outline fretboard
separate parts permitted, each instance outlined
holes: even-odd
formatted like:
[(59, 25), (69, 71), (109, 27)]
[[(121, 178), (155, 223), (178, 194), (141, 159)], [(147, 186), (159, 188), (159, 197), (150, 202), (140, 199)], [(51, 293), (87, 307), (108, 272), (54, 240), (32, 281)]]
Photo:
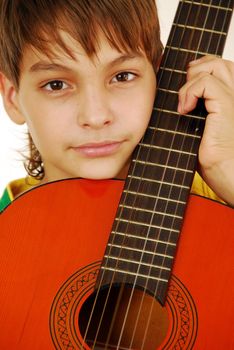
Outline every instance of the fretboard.
[(164, 303), (184, 214), (197, 162), (197, 154), (205, 123), (206, 113), (202, 100), (191, 114), (182, 116), (177, 113), (178, 91), (185, 81), (186, 77), (186, 68), (189, 62), (206, 54), (221, 56), (225, 42), (233, 8), (233, 0), (205, 0), (201, 1), (180, 1), (157, 77), (158, 89), (151, 121), (141, 142), (134, 152), (131, 165), (107, 247), (101, 268), (97, 284), (128, 283), (145, 289), (155, 296), (162, 304)]

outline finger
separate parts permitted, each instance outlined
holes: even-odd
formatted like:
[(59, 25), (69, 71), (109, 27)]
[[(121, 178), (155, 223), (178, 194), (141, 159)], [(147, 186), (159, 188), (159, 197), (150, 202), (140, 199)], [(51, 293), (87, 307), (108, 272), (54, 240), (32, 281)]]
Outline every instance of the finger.
[(234, 63), (230, 61), (221, 59), (213, 56), (205, 56), (200, 59), (190, 62), (187, 73), (187, 79), (188, 81), (192, 79), (196, 76), (203, 72), (205, 72), (209, 74), (211, 74), (220, 80), (225, 84), (231, 88), (233, 89), (234, 87)]
[(204, 56), (203, 56), (199, 58), (189, 62), (189, 66), (193, 66), (194, 64), (194, 66), (199, 64), (202, 63), (210, 62), (211, 61), (217, 59), (217, 56), (211, 55), (206, 55)]
[(215, 77), (210, 74), (203, 72), (197, 77), (189, 81), (179, 90), (179, 96), (178, 113), (185, 114), (193, 110), (196, 106), (197, 102), (199, 98), (204, 98), (206, 107), (208, 113), (219, 113), (222, 105), (223, 105), (229, 96), (229, 90), (225, 84), (221, 81)]

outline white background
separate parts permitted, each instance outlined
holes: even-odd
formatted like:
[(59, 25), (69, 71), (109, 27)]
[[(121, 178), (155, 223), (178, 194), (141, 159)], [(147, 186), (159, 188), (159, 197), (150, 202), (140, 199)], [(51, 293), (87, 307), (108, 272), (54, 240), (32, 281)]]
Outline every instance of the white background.
[[(17, 126), (12, 123), (6, 115), (1, 102), (0, 103), (0, 195), (6, 185), (10, 180), (25, 176), (25, 171), (22, 164), (22, 158), (20, 155), (19, 151), (23, 150), (26, 144), (26, 128), (21, 126)], [(161, 30), (163, 45), (166, 42), (169, 32), (179, 0), (156, 0), (158, 8), (161, 25)], [(234, 61), (234, 19), (233, 17), (223, 57)]]

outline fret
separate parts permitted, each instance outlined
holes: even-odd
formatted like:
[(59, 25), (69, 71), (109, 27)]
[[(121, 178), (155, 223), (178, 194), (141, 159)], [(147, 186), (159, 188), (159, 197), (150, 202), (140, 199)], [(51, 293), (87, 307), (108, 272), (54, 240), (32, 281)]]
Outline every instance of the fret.
[(138, 180), (142, 182), (147, 181), (145, 182), (156, 183), (160, 185), (167, 185), (173, 187), (181, 188), (184, 189), (188, 189), (189, 191), (190, 187), (188, 186), (186, 186), (182, 184), (181, 185), (173, 183), (165, 182), (166, 181), (161, 181), (153, 179), (148, 179), (150, 178), (136, 176), (129, 174), (127, 177), (127, 178), (132, 179)]
[[(180, 168), (173, 166), (165, 165), (154, 163), (153, 163), (146, 161), (139, 160), (133, 159), (132, 162), (141, 164), (148, 165), (156, 167), (160, 167), (164, 168), (171, 169), (178, 171), (181, 171), (187, 173), (193, 173), (193, 171), (186, 169)], [(149, 147), (148, 145), (145, 147)], [(143, 146), (145, 145), (140, 144)]]
[[(180, 3), (179, 8), (178, 16), (174, 24), (184, 25), (188, 24), (193, 27), (195, 27), (199, 30), (203, 30), (204, 26), (207, 31), (213, 30), (211, 32), (227, 32), (227, 27), (224, 20), (227, 15), (227, 10), (215, 7), (207, 6), (203, 7), (202, 4), (192, 4), (192, 6), (185, 2), (184, 4)], [(196, 15), (193, 14), (196, 13)]]
[(167, 133), (172, 133), (174, 135), (179, 135), (183, 136), (196, 138), (201, 139), (201, 136), (200, 135), (196, 135), (183, 132), (172, 130), (160, 128), (157, 127), (157, 128), (150, 126), (149, 125), (149, 129), (150, 129), (157, 132), (158, 131), (164, 132)]
[(120, 208), (117, 214), (117, 219), (123, 220), (134, 223), (137, 222), (140, 224), (144, 222), (146, 225), (159, 229), (163, 228), (161, 229), (173, 230), (173, 232), (177, 232), (180, 229), (182, 220), (177, 218), (173, 218), (172, 216), (160, 215), (152, 215), (152, 213), (141, 211), (133, 211), (129, 210), (125, 207), (121, 212)]
[(199, 6), (211, 8), (223, 10), (232, 12), (232, 9), (230, 8), (221, 6), (208, 3), (207, 4), (205, 3), (198, 2), (194, 1), (192, 2), (188, 0), (183, 0), (183, 3), (186, 3), (194, 5), (199, 5)]
[(140, 249), (131, 249), (127, 247), (120, 245), (115, 244), (117, 245), (113, 246), (108, 246), (105, 253), (106, 255), (110, 255), (117, 258), (119, 257), (128, 258), (130, 257), (132, 260), (139, 261), (143, 261), (147, 263), (151, 263), (158, 266), (164, 266), (168, 268), (171, 268), (176, 248), (177, 247), (172, 247), (170, 250), (170, 246), (166, 247), (164, 246), (164, 250), (155, 249), (157, 250), (155, 251), (149, 248), (149, 252), (144, 249), (143, 251)]
[(204, 121), (205, 119), (205, 117), (203, 116), (189, 115), (191, 114), (180, 115), (180, 113), (176, 112), (176, 111), (164, 109), (162, 108), (154, 107), (154, 110), (161, 113), (166, 113), (170, 115), (170, 117), (174, 117), (172, 116), (175, 115), (179, 116), (183, 118), (184, 117), (188, 118), (201, 120)]
[[(167, 182), (172, 182), (179, 185), (179, 184), (190, 185), (193, 178), (193, 173), (187, 173), (179, 171), (174, 171), (176, 170), (160, 167), (156, 167), (148, 165), (146, 166), (142, 164), (136, 162), (131, 164), (130, 173), (131, 171), (134, 175), (135, 176), (139, 176), (141, 177), (143, 175), (149, 178)], [(196, 162), (196, 158), (194, 156), (194, 163)], [(179, 152), (178, 155), (179, 157)], [(187, 179), (186, 181), (184, 180)]]
[[(112, 231), (116, 232), (120, 232), (135, 235), (140, 238), (145, 239), (146, 235), (148, 239), (159, 240), (163, 240), (161, 241), (166, 242), (170, 241), (172, 243), (176, 243), (178, 239), (178, 232), (173, 232), (166, 230), (155, 230), (155, 228), (151, 228), (150, 226), (144, 226), (136, 225), (127, 221), (114, 221), (114, 226)], [(112, 239), (112, 235), (111, 234), (110, 239), (111, 240)], [(119, 256), (119, 252), (118, 255), (116, 256)]]
[[(177, 110), (178, 102), (178, 96), (175, 94), (168, 94), (164, 91), (161, 91), (157, 90), (157, 93), (155, 103), (155, 107), (170, 110)], [(198, 100), (198, 103), (195, 109), (189, 113), (188, 114), (188, 115), (195, 116), (203, 116), (203, 123), (204, 125), (206, 115), (207, 115), (204, 104), (202, 100)], [(151, 124), (158, 126), (159, 123), (163, 123), (163, 119), (158, 121), (157, 115), (153, 113), (152, 118), (150, 122), (150, 126)], [(175, 118), (176, 124), (181, 125), (183, 120), (184, 122), (187, 118), (182, 115), (181, 115), (177, 118)], [(197, 125), (199, 125), (199, 121), (197, 119)]]
[[(233, 6), (233, 2), (231, 1), (230, 3), (228, 0), (202, 0), (202, 3), (203, 5), (206, 4), (209, 6), (216, 6), (220, 7), (229, 8), (229, 6)], [(228, 1), (229, 5), (228, 7), (227, 1)], [(199, 3), (201, 2), (195, 1)], [(188, 3), (189, 0), (187, 0)]]
[[(137, 252), (142, 254), (143, 253), (150, 255), (154, 255), (155, 253), (155, 252), (144, 250), (142, 252), (142, 249), (134, 248), (135, 249), (125, 246), (117, 245), (109, 243), (106, 245), (111, 248), (114, 247), (120, 249), (122, 252), (123, 248), (124, 250)], [(157, 255), (162, 257), (164, 258), (171, 259), (175, 258), (171, 255), (170, 255), (159, 253), (157, 251)]]
[[(185, 173), (193, 174), (193, 171), (188, 169), (182, 168), (181, 168), (175, 164), (175, 166), (171, 166), (167, 164), (162, 164), (154, 162), (154, 163), (149, 161), (149, 159), (145, 160), (136, 159), (132, 159), (132, 163), (144, 165), (142, 166), (147, 167), (153, 167), (156, 169), (154, 170), (159, 170), (158, 168), (164, 169), (171, 170), (179, 172), (179, 171)], [(181, 157), (183, 155), (187, 155), (191, 156), (191, 154), (189, 153), (181, 153)], [(171, 152), (172, 154), (175, 153), (180, 156), (179, 152)], [(193, 156), (197, 156), (195, 153)], [(167, 151), (168, 151), (170, 152), (171, 151), (167, 149)], [(143, 157), (144, 159), (146, 158), (144, 157)], [(145, 170), (144, 168), (143, 170)]]
[(178, 91), (174, 90), (171, 90), (163, 88), (158, 87), (157, 90), (157, 91), (161, 91), (174, 94), (178, 95)]
[(186, 75), (187, 73), (187, 71), (185, 70), (180, 70), (174, 69), (167, 67), (162, 67), (162, 65), (159, 69), (159, 71), (164, 71), (162, 72), (166, 71), (174, 73), (182, 74), (183, 76), (183, 74)]
[[(178, 94), (172, 94), (168, 95), (165, 91), (161, 91), (157, 89), (156, 98), (155, 102), (155, 106), (158, 108), (163, 108), (177, 111), (178, 103)], [(150, 121), (150, 125), (155, 125), (156, 127), (159, 121), (160, 123), (160, 120), (158, 120), (157, 115), (154, 115), (153, 113), (152, 118)], [(159, 86), (160, 84), (160, 77), (159, 79)], [(177, 118), (176, 122), (178, 122), (178, 119), (180, 118)]]
[(186, 81), (186, 73), (182, 74), (171, 69), (170, 70), (165, 69), (162, 73), (160, 79), (158, 88), (162, 90), (163, 91), (167, 91), (169, 87), (170, 91), (179, 91), (181, 87)]
[[(137, 158), (139, 162), (133, 162), (134, 170), (134, 176), (150, 178), (154, 176), (148, 176), (150, 171), (152, 171), (152, 173), (155, 177), (156, 182), (151, 185), (153, 191), (160, 190), (160, 188), (157, 184), (157, 181), (175, 182), (171, 176), (175, 175), (176, 169), (189, 169), (192, 163), (196, 162), (198, 156), (192, 156), (189, 154), (184, 154), (177, 152), (172, 152), (169, 150), (164, 150), (160, 151), (157, 149), (152, 149), (145, 147), (141, 147), (140, 152), (134, 155), (133, 159)], [(138, 185), (136, 181), (132, 180), (130, 185), (134, 190), (134, 184)], [(186, 172), (182, 171), (183, 172), (177, 171), (178, 174), (181, 174), (181, 178), (186, 175)], [(154, 164), (158, 163), (165, 166), (158, 167), (156, 166), (151, 166), (152, 162)], [(143, 183), (144, 188), (148, 184)], [(181, 184), (184, 185), (183, 181)]]
[(180, 228), (182, 220), (171, 216), (163, 215), (162, 213), (159, 215), (152, 215), (152, 212), (141, 210), (138, 211), (134, 210), (129, 210), (125, 205), (123, 208), (118, 210), (117, 214), (117, 218), (121, 218), (123, 220), (142, 223), (143, 222), (144, 222), (150, 226), (157, 228), (169, 229), (169, 230), (173, 228), (176, 232)]
[[(113, 231), (112, 230), (111, 235), (118, 235), (124, 237), (128, 237), (133, 238), (137, 240), (139, 239), (145, 241), (146, 239), (146, 237), (144, 236), (139, 236), (127, 233), (125, 232)], [(147, 241), (155, 243), (159, 243), (173, 246), (177, 246), (175, 245), (177, 244), (169, 241), (165, 241), (157, 239), (147, 237)]]
[[(176, 135), (179, 134), (186, 134), (190, 136), (194, 136), (195, 140), (199, 136), (201, 136), (205, 123), (205, 118), (203, 117), (188, 115), (190, 116), (184, 116), (182, 115), (178, 117), (178, 115), (174, 115), (168, 110), (157, 108), (154, 112), (152, 119), (148, 127), (148, 129), (151, 135), (154, 135), (154, 129), (162, 129), (167, 130), (171, 133)], [(157, 135), (154, 137), (157, 141)], [(164, 134), (160, 132), (160, 136)], [(149, 144), (150, 142), (146, 142)], [(153, 142), (154, 144), (157, 142)], [(185, 135), (180, 135), (183, 136)]]
[[(188, 191), (188, 185), (187, 189), (183, 188), (178, 185), (174, 186), (169, 185), (163, 182), (160, 183), (156, 182), (150, 183), (152, 182), (143, 182), (136, 179), (132, 178), (127, 184), (125, 188), (126, 193), (121, 204), (125, 205), (136, 206), (146, 208), (150, 210), (155, 210), (155, 199), (156, 195), (158, 201), (158, 197), (166, 198), (170, 198), (178, 200), (186, 201), (186, 195), (185, 195)], [(146, 197), (140, 197), (133, 195), (136, 193), (144, 193)], [(164, 213), (160, 208), (159, 212)], [(182, 174), (185, 176), (187, 174)]]
[[(128, 223), (135, 224), (133, 225), (138, 225), (142, 226), (149, 227), (149, 223), (135, 221), (133, 220), (129, 220), (128, 218), (128, 220), (121, 218), (117, 217), (116, 216), (115, 221), (122, 221)], [(150, 224), (150, 226), (151, 228), (160, 229), (167, 231), (174, 232), (178, 233), (180, 231), (176, 229), (169, 228), (162, 226)]]
[[(197, 58), (200, 58), (207, 54), (207, 52), (202, 52), (200, 48), (196, 50), (193, 49), (195, 48), (186, 47), (182, 47), (179, 49), (172, 43), (168, 43), (165, 49), (164, 56), (163, 55), (161, 66), (163, 67), (167, 67), (172, 68), (176, 70), (183, 70), (187, 68), (187, 64), (191, 61)], [(158, 73), (157, 80), (160, 86), (160, 78), (161, 72), (159, 69)], [(215, 51), (213, 54), (217, 53)]]
[(142, 264), (140, 265), (146, 266), (152, 268), (162, 269), (163, 270), (170, 271), (170, 268), (162, 266), (155, 265), (148, 263), (144, 263), (146, 262), (132, 260), (124, 258), (114, 257), (108, 255), (104, 255), (105, 260), (106, 259), (109, 259), (114, 260), (118, 262), (120, 261), (125, 263), (138, 264), (136, 265)]
[(134, 275), (136, 277), (141, 277), (149, 279), (152, 279), (157, 281), (166, 282), (167, 284), (168, 280), (169, 279), (163, 279), (158, 277), (150, 276), (146, 276), (143, 274), (136, 273), (134, 272), (135, 273), (128, 271), (127, 273), (125, 270), (115, 269), (117, 268), (112, 268), (101, 266), (101, 269), (121, 273), (126, 275), (126, 273), (132, 275)]
[(203, 33), (205, 32), (209, 33), (216, 34), (224, 36), (227, 36), (227, 33), (222, 31), (213, 30), (205, 28), (199, 28), (194, 26), (178, 24), (173, 24), (173, 26), (176, 26), (178, 28), (184, 28), (189, 29), (195, 31), (193, 32), (199, 31)]
[[(139, 145), (143, 147), (151, 148), (156, 149), (161, 149), (166, 151), (173, 152), (177, 153), (184, 154), (191, 156), (197, 156), (197, 154), (195, 153), (184, 151), (169, 148), (153, 145), (147, 144), (140, 142)], [(144, 164), (146, 164), (146, 162), (140, 161), (136, 161), (138, 160), (133, 159), (133, 162), (138, 162)], [(182, 169), (176, 169), (179, 170), (187, 172), (191, 172), (190, 170)], [(152, 166), (156, 165), (156, 164), (148, 162), (147, 163), (148, 164)], [(167, 168), (171, 168), (175, 169), (175, 167), (169, 167)]]
[[(196, 30), (192, 28), (186, 28), (186, 29), (182, 26), (176, 26), (173, 35), (169, 38), (168, 45), (171, 46), (177, 47), (178, 41), (179, 39), (180, 47), (183, 49), (191, 50), (201, 52), (205, 52), (211, 54), (221, 54), (223, 49), (224, 43), (224, 39), (226, 39), (226, 36), (219, 33), (206, 31)], [(186, 65), (187, 60), (182, 62), (180, 68), (174, 67), (178, 69), (183, 69)], [(171, 58), (172, 62), (173, 62), (172, 67), (179, 58), (175, 57)], [(194, 58), (198, 57), (196, 56), (193, 55), (193, 59)], [(189, 56), (186, 57), (190, 60)]]
[[(191, 148), (192, 144), (191, 143), (192, 139), (200, 138), (203, 130), (205, 119), (201, 119), (183, 116), (178, 117), (175, 115), (173, 116), (168, 113), (159, 112), (161, 113), (155, 115), (149, 125), (142, 143), (149, 144), (153, 144), (156, 146), (160, 146), (164, 147), (171, 149), (177, 148), (178, 149), (184, 148), (185, 151), (190, 153)], [(153, 123), (154, 119), (158, 120), (157, 124)], [(161, 137), (162, 141), (159, 141), (159, 137)], [(167, 142), (165, 142), (164, 138), (167, 138)], [(173, 146), (176, 142), (177, 147)], [(167, 136), (168, 133), (172, 135)], [(185, 139), (187, 144), (185, 146)]]
[(182, 219), (184, 217), (172, 214), (166, 214), (158, 211), (152, 210), (146, 208), (142, 208), (134, 206), (130, 206), (125, 204), (119, 204), (119, 207), (122, 208), (126, 208), (132, 210), (141, 211), (145, 213), (146, 212), (148, 213), (160, 215), (167, 216), (169, 217)]
[[(178, 48), (174, 46), (167, 45), (166, 47), (165, 45), (165, 49), (171, 50), (182, 53), (187, 53), (185, 54), (189, 53), (193, 55), (194, 56), (198, 56), (196, 55), (202, 56), (207, 55), (207, 52), (204, 52), (196, 50), (182, 48)], [(222, 56), (220, 55), (215, 55), (220, 57)], [(174, 70), (177, 71), (179, 71), (179, 69)]]
[[(127, 264), (122, 258), (117, 259), (113, 258), (114, 259), (108, 259), (104, 258), (103, 264), (104, 270), (105, 268), (110, 269), (115, 269), (117, 273), (120, 269), (120, 271), (125, 271), (126, 277), (127, 277), (129, 273), (133, 274), (137, 277), (138, 273), (141, 276), (145, 276), (145, 278), (148, 278), (148, 276), (152, 276), (156, 278), (165, 279), (169, 278), (170, 272), (170, 268), (164, 267), (166, 268), (161, 268), (156, 265), (157, 266), (152, 266), (152, 264), (150, 263), (145, 263), (141, 262), (141, 260), (136, 264), (130, 262), (130, 260)], [(130, 259), (125, 259), (128, 260)]]
[(150, 198), (154, 198), (155, 200), (158, 199), (167, 201), (181, 204), (186, 204), (186, 202), (172, 199), (168, 198), (165, 198), (157, 196), (157, 197), (153, 195), (147, 194), (142, 193), (138, 192), (131, 191), (127, 189), (124, 189), (123, 193), (136, 195), (141, 196), (149, 197)]
[[(164, 214), (169, 217), (177, 216), (181, 216), (180, 214), (176, 213), (172, 210), (171, 205), (174, 203), (181, 205), (186, 201), (188, 192), (189, 190), (182, 189), (179, 187), (172, 187), (165, 185), (160, 186), (158, 185), (155, 186), (153, 185), (144, 186), (144, 184), (140, 184), (140, 186), (136, 186), (134, 182), (133, 184), (129, 184), (126, 188), (122, 202), (122, 206), (138, 207), (143, 209), (146, 208), (152, 211), (156, 211), (162, 215)], [(175, 202), (172, 201), (168, 202), (169, 207), (168, 211), (164, 204), (165, 200), (159, 198), (168, 198), (175, 199)], [(136, 196), (135, 192), (136, 193), (144, 193), (144, 196)], [(156, 210), (159, 202), (163, 209), (159, 208)], [(181, 203), (177, 203), (179, 199)], [(157, 198), (154, 197), (157, 196)]]
[[(169, 244), (169, 245), (165, 242), (162, 243), (150, 241), (146, 237), (145, 241), (142, 239), (136, 239), (132, 237), (123, 236), (119, 235), (112, 235), (111, 240), (105, 254), (117, 257), (127, 257), (133, 259), (132, 252), (137, 253), (142, 252), (140, 259), (136, 259), (136, 255), (134, 258), (135, 261), (140, 260), (146, 262), (152, 262), (152, 255), (159, 255), (164, 257), (165, 255), (170, 256), (174, 256), (177, 241), (173, 244)], [(146, 256), (144, 258), (143, 256), (146, 252)], [(153, 253), (150, 256), (149, 252)]]
[[(145, 147), (143, 145), (141, 148), (141, 152), (138, 154), (133, 159), (133, 164), (138, 164), (141, 168), (145, 175), (145, 168), (147, 167), (152, 169), (156, 172), (160, 172), (164, 177), (165, 172), (170, 170), (174, 172), (181, 172), (185, 175), (187, 173), (193, 173), (189, 170), (189, 166), (192, 162), (196, 161), (197, 157), (189, 154), (185, 154), (177, 152), (171, 152), (166, 150), (156, 153), (157, 149)], [(142, 174), (136, 173), (133, 175), (144, 175)]]

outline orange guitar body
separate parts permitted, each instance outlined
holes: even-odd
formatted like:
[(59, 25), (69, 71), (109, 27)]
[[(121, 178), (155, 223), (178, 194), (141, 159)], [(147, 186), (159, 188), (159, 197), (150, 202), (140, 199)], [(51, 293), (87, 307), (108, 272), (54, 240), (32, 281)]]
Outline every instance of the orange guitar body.
[[(0, 216), (0, 244), (1, 248), (0, 265), (0, 350), (26, 350), (75, 349), (90, 349), (82, 340), (79, 327), (79, 313), (84, 303), (92, 293), (98, 272), (123, 186), (123, 182), (116, 180), (105, 181), (67, 180), (39, 187), (25, 194), (13, 202)], [(195, 196), (190, 198), (177, 253), (167, 299), (163, 314), (167, 319), (167, 332), (157, 349), (234, 350), (234, 217), (232, 208)]]

